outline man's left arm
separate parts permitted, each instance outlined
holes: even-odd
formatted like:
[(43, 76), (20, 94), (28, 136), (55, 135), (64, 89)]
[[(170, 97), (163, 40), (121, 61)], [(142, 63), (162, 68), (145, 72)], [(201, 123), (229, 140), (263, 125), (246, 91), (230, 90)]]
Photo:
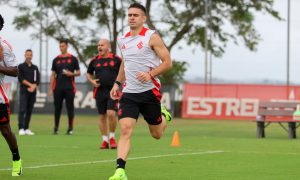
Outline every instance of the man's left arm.
[(144, 83), (148, 82), (151, 78), (162, 74), (172, 68), (172, 63), (170, 55), (168, 50), (162, 40), (159, 36), (159, 35), (155, 33), (151, 36), (149, 44), (150, 46), (158, 56), (161, 60), (162, 62), (157, 68), (153, 69), (149, 72), (140, 72), (137, 74), (137, 78), (140, 82)]
[(162, 40), (159, 36), (159, 35), (155, 33), (151, 36), (149, 44), (150, 46), (155, 52), (161, 60), (162, 62), (158, 67), (149, 72), (152, 77), (157, 76), (162, 74), (166, 72), (170, 69), (172, 68), (172, 63), (170, 55), (168, 50)]

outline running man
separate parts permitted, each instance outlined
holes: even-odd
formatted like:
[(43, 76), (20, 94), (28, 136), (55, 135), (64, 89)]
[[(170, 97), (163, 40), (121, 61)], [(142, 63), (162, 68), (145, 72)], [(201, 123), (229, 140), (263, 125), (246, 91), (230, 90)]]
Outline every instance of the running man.
[[(116, 119), (116, 115), (118, 100), (112, 100), (110, 96), (110, 91), (114, 84), (114, 82), (118, 74), (120, 66), (122, 60), (117, 56), (109, 52), (110, 46), (110, 42), (106, 39), (100, 39), (98, 43), (98, 56), (94, 57), (90, 63), (88, 67), (87, 74), (87, 78), (90, 83), (94, 86), (94, 96), (96, 100), (96, 103), (99, 115), (99, 126), (102, 136), (102, 143), (100, 149), (109, 149), (109, 145), (111, 149), (116, 149), (117, 145), (115, 139)], [(107, 120), (108, 118), (109, 130), (109, 141), (108, 143)]]
[(68, 40), (60, 40), (59, 45), (60, 50), (61, 54), (56, 57), (53, 61), (52, 66), (52, 73), (50, 79), (50, 88), (49, 95), (53, 95), (54, 97), (55, 114), (54, 131), (53, 133), (54, 135), (58, 134), (60, 117), (62, 108), (63, 100), (65, 99), (68, 117), (68, 129), (66, 133), (68, 135), (73, 135), (74, 111), (74, 101), (76, 90), (74, 78), (76, 76), (80, 76), (79, 62), (76, 57), (68, 53)]
[(118, 45), (122, 53), (123, 59), (119, 73), (111, 92), (110, 91), (112, 99), (117, 99), (121, 96), (119, 90), (121, 84), (125, 79), (123, 94), (120, 100), (120, 104), (118, 113), (119, 117), (120, 133), (120, 137), (118, 145), (117, 162), (117, 168), (114, 175), (109, 178), (109, 180), (127, 180), (125, 169), (126, 160), (129, 154), (131, 137), (140, 112), (146, 121), (147, 121), (150, 132), (153, 138), (160, 139), (166, 127), (166, 123), (171, 120), (171, 115), (165, 108), (161, 106), (160, 82), (157, 76), (162, 74), (167, 71), (172, 67), (172, 62), (168, 51), (159, 35), (153, 30), (148, 29), (143, 26), (146, 21), (146, 10), (144, 6), (138, 3), (132, 3), (128, 9), (128, 23), (131, 30), (118, 40)]
[(32, 63), (32, 58), (33, 54), (31, 49), (27, 49), (25, 52), (25, 62), (20, 64), (18, 67), (19, 71), (18, 77), (20, 85), (20, 92), (19, 111), (18, 115), (19, 125), (19, 135), (32, 135), (36, 134), (32, 132), (29, 128), (29, 124), (31, 119), (31, 115), (33, 110), (34, 104), (36, 100), (36, 89), (40, 82), (40, 74), (37, 66)]
[[(12, 169), (12, 176), (21, 176), (22, 174), (22, 162), (19, 154), (17, 141), (14, 133), (12, 132), (10, 124), (10, 111), (8, 98), (4, 84), (4, 79), (5, 75), (16, 77), (18, 73), (17, 65), (17, 61), (13, 52), (12, 53), (12, 48), (10, 44), (5, 40), (0, 37), (0, 130), (2, 135), (5, 139), (11, 151), (13, 160), (12, 163), (13, 164)], [(0, 32), (2, 29), (4, 24), (4, 20), (0, 13)]]

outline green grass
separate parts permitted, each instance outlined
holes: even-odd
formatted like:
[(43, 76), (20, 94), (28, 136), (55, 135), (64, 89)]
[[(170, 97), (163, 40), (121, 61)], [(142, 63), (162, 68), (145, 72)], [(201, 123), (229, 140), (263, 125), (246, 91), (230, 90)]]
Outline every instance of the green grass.
[[(210, 180), (229, 179), (252, 180), (261, 179), (265, 180), (286, 179), (300, 179), (300, 139), (289, 140), (285, 131), (277, 124), (270, 125), (266, 130), (267, 139), (256, 139), (256, 123), (247, 121), (224, 121), (175, 119), (169, 126), (161, 140), (151, 138), (146, 124), (143, 120), (139, 120), (132, 139), (132, 149), (129, 157), (149, 157), (144, 159), (127, 160), (126, 170), (129, 180)], [(97, 116), (86, 116), (82, 115), (76, 117), (74, 136), (65, 135), (67, 121), (65, 115), (62, 118), (60, 134), (56, 136), (52, 135), (53, 123), (53, 115), (32, 115), (31, 129), (38, 135), (32, 136), (17, 136), (24, 167), (24, 175), (17, 179), (28, 180), (51, 180), (72, 179), (88, 180), (92, 179), (105, 180), (114, 173), (116, 150), (98, 150), (101, 141), (98, 128)], [(15, 179), (10, 176), (11, 172), (3, 169), (10, 168), (11, 155), (4, 139), (1, 137), (0, 148), (0, 180)], [(176, 148), (170, 146), (175, 129), (179, 131), (181, 147)], [(17, 132), (17, 116), (13, 115), (11, 124), (15, 132)], [(38, 168), (34, 169), (29, 167), (48, 165), (54, 165), (58, 166)], [(86, 162), (88, 164), (61, 165)], [(206, 153), (214, 151), (223, 151), (220, 153)], [(169, 155), (164, 157), (157, 157), (161, 155)]]

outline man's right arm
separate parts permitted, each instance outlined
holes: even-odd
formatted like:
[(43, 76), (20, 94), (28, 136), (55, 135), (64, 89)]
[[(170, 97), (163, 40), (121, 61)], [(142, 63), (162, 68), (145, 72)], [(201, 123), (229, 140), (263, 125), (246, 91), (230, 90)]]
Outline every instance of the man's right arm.
[(120, 66), (118, 75), (116, 79), (116, 81), (123, 83), (122, 82), (124, 81), (125, 75), (124, 65), (124, 61), (121, 61), (121, 65)]
[(99, 79), (95, 79), (92, 77), (94, 76), (89, 73), (87, 73), (86, 76), (88, 81), (95, 87), (99, 87), (101, 85), (98, 83)]
[(119, 99), (121, 97), (120, 88), (119, 86), (122, 84), (125, 78), (124, 62), (124, 59), (121, 63), (118, 75), (116, 79), (113, 87), (110, 93), (111, 98), (114, 100)]

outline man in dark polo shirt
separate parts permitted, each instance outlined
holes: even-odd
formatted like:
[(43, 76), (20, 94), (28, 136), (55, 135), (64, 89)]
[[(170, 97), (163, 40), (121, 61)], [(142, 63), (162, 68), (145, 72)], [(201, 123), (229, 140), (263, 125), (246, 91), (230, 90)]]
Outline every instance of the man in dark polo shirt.
[(20, 91), (19, 112), (18, 116), (19, 124), (19, 135), (34, 135), (34, 133), (29, 129), (29, 125), (33, 108), (34, 104), (36, 100), (36, 91), (37, 87), (39, 84), (40, 80), (40, 76), (38, 68), (36, 65), (32, 64), (32, 57), (33, 55), (32, 50), (28, 49), (25, 52), (25, 62), (20, 64), (18, 67), (19, 71), (18, 77), (20, 84)]
[(59, 45), (60, 50), (61, 54), (56, 57), (53, 61), (51, 71), (52, 69), (52, 73), (50, 79), (50, 88), (49, 95), (53, 95), (54, 97), (55, 116), (54, 121), (55, 125), (54, 126), (54, 134), (58, 134), (59, 124), (62, 107), (63, 100), (65, 99), (68, 117), (68, 126), (67, 135), (73, 135), (74, 109), (74, 99), (76, 91), (75, 82), (74, 80), (75, 76), (80, 76), (79, 62), (76, 57), (68, 53), (68, 40), (60, 40)]
[[(112, 100), (109, 94), (112, 87), (118, 74), (121, 62), (121, 58), (109, 52), (110, 44), (109, 40), (105, 39), (100, 39), (98, 43), (98, 55), (93, 58), (88, 67), (87, 74), (87, 78), (90, 83), (94, 86), (94, 99), (95, 97), (99, 116), (99, 127), (101, 132), (102, 138), (102, 143), (100, 149), (109, 149), (109, 145), (111, 149), (118, 148), (115, 139), (115, 133), (117, 120), (116, 113), (118, 100)], [(108, 137), (108, 126), (109, 128), (109, 140)]]

